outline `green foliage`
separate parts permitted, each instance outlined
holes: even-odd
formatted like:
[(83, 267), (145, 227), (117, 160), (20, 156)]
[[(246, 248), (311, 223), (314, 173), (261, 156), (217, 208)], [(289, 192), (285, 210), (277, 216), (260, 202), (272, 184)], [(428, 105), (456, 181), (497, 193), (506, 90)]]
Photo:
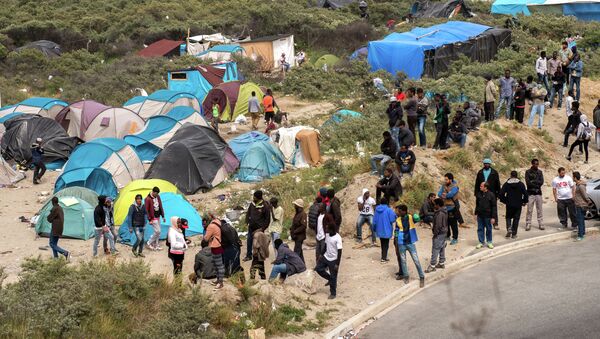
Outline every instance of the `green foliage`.
[(400, 202), (407, 205), (409, 209), (418, 212), (424, 200), (427, 198), (428, 194), (434, 192), (434, 187), (430, 176), (428, 176), (421, 174), (419, 174), (407, 179), (402, 179), (403, 190), (403, 194), (401, 198), (400, 197)]

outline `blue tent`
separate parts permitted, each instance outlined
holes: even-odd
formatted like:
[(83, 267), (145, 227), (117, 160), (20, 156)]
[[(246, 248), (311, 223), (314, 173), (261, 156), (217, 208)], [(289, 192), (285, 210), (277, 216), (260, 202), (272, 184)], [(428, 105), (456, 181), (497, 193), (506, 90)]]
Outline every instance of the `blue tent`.
[(0, 117), (3, 117), (11, 113), (16, 112), (32, 114), (38, 114), (47, 117), (54, 118), (59, 111), (68, 106), (68, 103), (58, 99), (42, 97), (31, 97), (20, 102), (14, 105), (7, 106), (0, 108)]
[[(169, 192), (165, 192), (160, 194), (165, 214), (165, 222), (163, 222), (161, 218), (161, 232), (160, 239), (162, 240), (166, 239), (169, 227), (170, 227), (170, 217), (175, 216), (187, 219), (189, 227), (186, 231), (186, 236), (191, 236), (201, 234), (203, 233), (202, 219), (194, 207), (181, 195)], [(134, 233), (129, 231), (129, 214), (125, 219), (119, 230), (119, 235), (123, 243), (131, 246), (135, 242), (136, 238)], [(144, 237), (145, 241), (149, 240), (153, 232), (152, 227), (147, 223), (145, 228)]]
[(331, 124), (337, 124), (342, 122), (350, 118), (358, 118), (362, 117), (362, 114), (358, 112), (350, 110), (344, 109), (343, 110), (339, 110), (332, 115), (329, 119), (324, 122), (322, 126), (324, 127)]
[(128, 109), (136, 113), (144, 119), (148, 119), (153, 116), (166, 114), (175, 107), (182, 106), (192, 107), (199, 112), (201, 112), (201, 106), (197, 98), (192, 93), (171, 90), (167, 89), (162, 89), (154, 92), (147, 96), (137, 96), (132, 98), (123, 104), (123, 107)]
[(240, 164), (237, 176), (238, 179), (243, 182), (256, 182), (264, 180), (280, 174), (285, 167), (285, 158), (278, 148), (268, 141), (261, 140), (253, 143), (246, 149), (242, 158), (240, 158)]
[(261, 141), (269, 141), (270, 138), (265, 134), (256, 131), (252, 131), (241, 135), (229, 141), (229, 145), (235, 155), (238, 159), (242, 159), (247, 150), (255, 143)]
[(554, 13), (573, 16), (580, 20), (587, 21), (595, 20), (600, 21), (600, 1), (590, 1), (580, 2), (565, 0), (497, 0), (492, 4), (491, 13), (496, 14), (505, 14), (514, 16), (521, 14), (528, 16), (533, 12), (548, 13)]
[(210, 90), (223, 82), (227, 82), (240, 80), (236, 62), (224, 62), (208, 66), (202, 65), (189, 69), (168, 71), (168, 86), (169, 90), (191, 93), (202, 103)]
[(383, 69), (395, 75), (399, 72), (404, 72), (410, 79), (417, 79), (421, 77), (424, 71), (425, 55), (426, 51), (433, 50), (444, 45), (459, 42), (463, 42), (475, 37), (492, 28), (491, 27), (474, 23), (457, 21), (449, 21), (449, 22), (425, 28), (417, 27), (409, 32), (401, 33), (391, 33), (382, 40), (369, 42), (368, 47), (368, 61), (373, 71)]
[(24, 114), (25, 113), (17, 112), (12, 112), (0, 117), (0, 124), (2, 124), (6, 121), (14, 117)]

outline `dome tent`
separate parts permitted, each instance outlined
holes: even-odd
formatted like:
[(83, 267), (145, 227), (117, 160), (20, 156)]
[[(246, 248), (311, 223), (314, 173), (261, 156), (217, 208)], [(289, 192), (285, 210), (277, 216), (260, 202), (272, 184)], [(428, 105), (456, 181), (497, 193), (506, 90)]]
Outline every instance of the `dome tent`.
[(144, 119), (148, 119), (152, 116), (159, 115), (166, 115), (173, 107), (182, 106), (186, 106), (191, 107), (200, 113), (201, 108), (199, 102), (193, 94), (189, 93), (163, 89), (152, 93), (148, 96), (137, 96), (124, 103), (123, 107), (131, 110)]
[(16, 112), (28, 114), (35, 114), (54, 119), (55, 117), (64, 107), (69, 105), (64, 101), (52, 98), (38, 97), (31, 97), (16, 104), (0, 108), (0, 118), (8, 114)]
[(77, 186), (81, 186), (89, 188), (100, 195), (104, 195), (110, 197), (116, 197), (119, 189), (127, 185), (130, 181), (142, 178), (144, 171), (143, 165), (134, 150), (122, 140), (113, 138), (99, 138), (81, 145), (75, 150), (63, 168), (63, 172), (58, 178), (55, 184), (55, 193), (66, 187)]
[(121, 139), (126, 135), (138, 132), (144, 124), (144, 120), (133, 111), (123, 108), (116, 108), (104, 105), (92, 100), (84, 100), (73, 103), (62, 109), (57, 115), (55, 120), (60, 123), (70, 136), (75, 136), (87, 141), (99, 138), (108, 137)]
[(8, 186), (14, 184), (19, 181), (25, 178), (24, 174), (12, 168), (9, 163), (4, 160), (4, 158), (0, 156), (0, 187)]
[(334, 66), (340, 62), (340, 60), (337, 56), (330, 54), (325, 54), (316, 60), (314, 64), (314, 67), (318, 69), (330, 69)]
[[(62, 207), (64, 215), (64, 222), (63, 237), (73, 238), (87, 240), (94, 237), (94, 218), (93, 213), (95, 207), (84, 200), (80, 198), (68, 196), (63, 196), (59, 198), (59, 205)], [(38, 220), (35, 227), (36, 233), (45, 236), (50, 235), (52, 224), (46, 220), (52, 208), (52, 203), (46, 205), (40, 210)]]
[(238, 81), (232, 81), (230, 82), (223, 83), (209, 91), (204, 100), (202, 105), (205, 116), (207, 120), (212, 120), (212, 106), (215, 101), (220, 105), (221, 121), (232, 121), (240, 115), (245, 115), (248, 111), (248, 103), (252, 92), (255, 92), (257, 98), (261, 103), (264, 93), (255, 83), (246, 83), (242, 84)]
[[(74, 197), (83, 200), (93, 206), (97, 205), (98, 201), (98, 193), (85, 187), (78, 186), (69, 187), (65, 188), (58, 192), (54, 193), (54, 197)], [(49, 199), (47, 203), (51, 205), (51, 201)]]
[(249, 132), (232, 139), (229, 143), (234, 153), (240, 161), (240, 168), (237, 175), (238, 179), (243, 182), (257, 182), (280, 174), (285, 167), (285, 160), (281, 152), (270, 141), (269, 137), (264, 134), (256, 132)]
[(331, 118), (326, 121), (323, 125), (324, 126), (328, 125), (332, 123), (340, 123), (348, 119), (357, 118), (363, 117), (361, 116), (363, 115), (359, 112), (354, 111), (346, 109), (341, 109), (343, 110), (339, 110), (333, 114)]
[(141, 194), (144, 199), (152, 191), (153, 187), (159, 187), (161, 194), (169, 192), (172, 193), (179, 193), (177, 187), (167, 181), (158, 179), (142, 179), (132, 181), (123, 188), (120, 191), (114, 204), (114, 217), (116, 225), (121, 225), (125, 220), (129, 207), (134, 201), (136, 195)]
[(241, 135), (230, 140), (229, 144), (233, 152), (238, 159), (242, 159), (246, 151), (255, 143), (259, 141), (268, 141), (271, 139), (267, 135), (256, 131), (250, 131), (252, 132), (245, 133)]
[(190, 123), (202, 126), (208, 126), (208, 124), (199, 112), (190, 107), (184, 106), (177, 106), (170, 111), (165, 115), (154, 116), (149, 118), (143, 130), (136, 134), (128, 135), (123, 140), (133, 147), (142, 161), (153, 161), (178, 129), (186, 123)]
[(166, 180), (174, 184), (181, 191), (186, 194), (193, 194), (202, 189), (209, 189), (219, 184), (238, 168), (239, 162), (227, 144), (219, 134), (211, 128), (187, 123), (178, 130), (155, 160), (147, 172), (145, 178), (154, 178)]

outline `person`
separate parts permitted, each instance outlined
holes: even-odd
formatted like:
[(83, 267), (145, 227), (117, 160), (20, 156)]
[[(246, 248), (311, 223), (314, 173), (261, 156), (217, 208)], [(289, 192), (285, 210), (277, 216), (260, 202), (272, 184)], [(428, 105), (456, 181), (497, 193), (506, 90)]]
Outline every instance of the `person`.
[(528, 123), (529, 127), (532, 127), (534, 120), (535, 116), (539, 114), (538, 125), (538, 129), (542, 129), (545, 107), (544, 99), (548, 92), (543, 88), (541, 84), (537, 84), (536, 88), (532, 90), (532, 94), (533, 104)]
[(253, 199), (248, 208), (246, 215), (246, 220), (248, 228), (247, 245), (247, 252), (244, 261), (252, 260), (253, 235), (259, 229), (264, 232), (269, 226), (271, 215), (270, 207), (268, 203), (263, 200), (263, 192), (260, 190), (256, 190), (253, 194)]
[(308, 214), (308, 227), (316, 233), (317, 226), (317, 222), (319, 215), (320, 207), (322, 204), (322, 197), (318, 196), (315, 199), (315, 200), (311, 206), (310, 206)]
[(506, 213), (505, 213), (507, 232), (505, 237), (508, 238), (516, 239), (522, 208), (528, 204), (528, 194), (524, 183), (519, 180), (517, 172), (513, 170), (510, 174), (510, 178), (504, 183), (500, 191), (499, 200), (506, 205)]
[(562, 73), (562, 68), (558, 68), (552, 77), (552, 84), (550, 96), (549, 100), (550, 102), (550, 108), (552, 108), (554, 103), (554, 98), (558, 93), (557, 109), (561, 109), (563, 100), (563, 91), (565, 80), (565, 76), (563, 72)]
[(154, 232), (151, 237), (146, 244), (151, 250), (163, 250), (159, 245), (159, 240), (161, 231), (161, 227), (159, 218), (163, 217), (162, 218), (163, 222), (166, 222), (165, 215), (160, 194), (160, 189), (155, 186), (146, 198), (145, 202), (145, 206), (147, 213), (147, 217), (152, 227)]
[(396, 156), (395, 161), (399, 175), (403, 177), (404, 174), (408, 174), (412, 177), (414, 169), (416, 162), (416, 156), (413, 151), (408, 149), (407, 145), (401, 145), (400, 149)]
[(539, 168), (539, 159), (531, 159), (531, 168), (525, 172), (525, 180), (527, 188), (528, 199), (525, 231), (530, 231), (532, 220), (531, 222), (534, 206), (537, 211), (537, 216), (538, 226), (540, 230), (544, 230), (543, 219), (543, 210), (542, 205), (543, 203), (541, 186), (542, 187), (544, 183), (543, 173)]
[(255, 279), (255, 272), (258, 270), (260, 278), (264, 280), (266, 279), (265, 268), (265, 261), (269, 256), (269, 250), (270, 238), (264, 233), (262, 229), (257, 229), (253, 235), (252, 252), (253, 258), (251, 264), (250, 275), (250, 279)]
[(558, 53), (559, 52), (555, 51), (552, 54), (552, 58), (549, 60), (547, 65), (548, 67), (548, 74), (551, 80), (554, 80), (555, 74), (556, 76), (556, 71), (560, 69), (562, 73), (562, 67), (561, 62), (558, 58)]
[(399, 147), (397, 148), (402, 148), (400, 147), (405, 146), (410, 147), (415, 144), (415, 137), (412, 131), (407, 127), (406, 128), (406, 124), (403, 120), (399, 120), (397, 123), (398, 131), (398, 141)]
[(276, 258), (273, 263), (271, 272), (269, 277), (269, 281), (273, 281), (278, 275), (280, 278), (280, 282), (284, 282), (287, 277), (306, 271), (306, 266), (303, 259), (296, 252), (289, 249), (288, 245), (284, 243), (280, 238), (275, 241)]
[(183, 218), (179, 218), (178, 221), (180, 227), (182, 231), (182, 233), (187, 244), (190, 244), (192, 240), (187, 237), (186, 236), (186, 229), (190, 228), (189, 227), (189, 224), (187, 219)]
[(574, 229), (577, 225), (577, 221), (575, 213), (575, 205), (573, 199), (575, 188), (575, 184), (573, 180), (570, 176), (566, 175), (566, 171), (564, 167), (560, 167), (558, 170), (558, 176), (553, 179), (552, 184), (554, 200), (557, 205), (557, 212), (559, 220), (562, 226), (568, 229), (568, 217), (571, 221), (571, 224)]
[(398, 83), (399, 79), (397, 79), (395, 84), (396, 86), (395, 92), (395, 96), (398, 102), (402, 102), (406, 99), (406, 95), (402, 88), (401, 83)]
[[(384, 139), (380, 147), (381, 153), (379, 154), (372, 155), (370, 159), (371, 170), (371, 174), (376, 175), (383, 176), (383, 172), (388, 162), (394, 158), (396, 154), (397, 148), (397, 141), (394, 141), (390, 132), (386, 131), (382, 133)], [(377, 160), (380, 164), (380, 167), (377, 166)]]
[(574, 56), (571, 62), (568, 67), (570, 74), (569, 86), (569, 90), (573, 90), (576, 86), (576, 94), (574, 98), (576, 101), (580, 101), (580, 87), (582, 74), (584, 65), (582, 59), (575, 57), (576, 50), (576, 46), (573, 46), (572, 48)]
[(167, 237), (168, 243), (168, 256), (171, 260), (173, 264), (173, 274), (176, 276), (180, 275), (182, 271), (185, 252), (187, 250), (188, 246), (183, 235), (182, 230), (178, 221), (179, 217), (173, 215), (170, 219), (171, 227), (169, 228)]
[(424, 92), (423, 88), (418, 88), (416, 92), (417, 96), (417, 126), (419, 138), (419, 146), (423, 148), (427, 146), (425, 127), (428, 116), (428, 110), (429, 102)]
[(596, 126), (595, 139), (597, 150), (599, 150), (600, 152), (600, 99), (599, 99), (597, 104), (593, 111), (593, 124)]
[(476, 205), (474, 214), (477, 218), (477, 223), (478, 227), (477, 230), (479, 244), (475, 247), (479, 249), (486, 245), (490, 249), (494, 248), (492, 240), (492, 226), (495, 222), (494, 216), (497, 216), (497, 203), (496, 196), (489, 189), (490, 185), (486, 182), (481, 182), (480, 186), (480, 190), (476, 195)]
[(399, 127), (397, 124), (399, 120), (402, 120), (403, 113), (401, 104), (394, 95), (389, 98), (390, 103), (386, 110), (386, 114), (388, 118), (388, 125), (390, 129), (391, 136), (396, 145), (396, 149), (400, 148), (399, 147), (398, 134), (399, 136)]
[[(475, 183), (474, 194), (476, 196), (480, 190), (480, 184), (483, 182), (487, 182), (489, 185), (489, 190), (493, 193), (496, 198), (499, 197), (501, 186), (498, 173), (495, 169), (491, 167), (492, 163), (491, 159), (487, 158), (483, 160), (483, 168), (479, 171), (478, 171)], [(496, 222), (493, 223), (494, 229), (499, 229), (497, 222), (499, 217), (495, 214), (493, 217)]]
[(248, 101), (248, 112), (251, 116), (252, 130), (257, 130), (261, 112), (261, 107), (257, 97), (256, 96), (256, 92), (252, 90), (251, 95), (251, 96)]
[(432, 231), (433, 235), (432, 242), (432, 252), (430, 264), (425, 271), (425, 273), (430, 273), (436, 271), (436, 269), (445, 269), (445, 261), (446, 235), (448, 231), (448, 213), (443, 200), (437, 197), (434, 201), (434, 214)]
[(414, 137), (416, 134), (416, 127), (418, 120), (418, 112), (417, 114), (418, 104), (417, 100), (415, 97), (415, 89), (410, 87), (407, 91), (407, 97), (406, 102), (403, 106), (403, 109), (406, 110), (407, 120), (408, 124), (408, 128)]
[(341, 202), (335, 195), (335, 190), (331, 188), (327, 190), (327, 196), (329, 199), (329, 204), (328, 213), (330, 213), (333, 218), (335, 222), (336, 230), (338, 233), (341, 226), (342, 221)]
[[(109, 230), (113, 237), (114, 243), (113, 248), (117, 241), (118, 234), (115, 228), (112, 202), (111, 198), (108, 197), (105, 199), (104, 210), (106, 218), (106, 225), (109, 229)], [(107, 237), (103, 237), (103, 245), (104, 253), (108, 255), (111, 253), (110, 251)], [(119, 253), (115, 248), (114, 253)]]
[(357, 206), (359, 213), (357, 220), (356, 227), (356, 239), (358, 243), (362, 243), (362, 227), (365, 223), (368, 225), (371, 232), (371, 236), (372, 244), (375, 245), (376, 237), (373, 224), (374, 208), (377, 202), (370, 195), (369, 188), (363, 188), (362, 195), (357, 198)]
[(223, 259), (224, 250), (222, 242), (222, 237), (221, 222), (214, 214), (209, 212), (204, 218), (203, 223), (206, 225), (203, 239), (207, 239), (210, 249), (211, 247), (212, 261), (216, 271), (217, 280), (211, 284), (215, 285), (215, 290), (223, 289), (223, 282), (225, 270)]
[(321, 252), (316, 264), (315, 270), (322, 278), (326, 279), (330, 289), (330, 294), (328, 299), (335, 299), (337, 295), (337, 277), (341, 261), (343, 245), (341, 236), (336, 232), (336, 228), (329, 224), (324, 242), (325, 242), (324, 252)]
[(447, 144), (448, 127), (449, 123), (448, 119), (451, 112), (450, 107), (446, 99), (445, 95), (436, 95), (434, 99), (436, 104), (436, 112), (434, 122), (436, 129), (436, 138), (433, 147), (435, 149), (446, 149), (449, 147)]
[(379, 201), (382, 194), (389, 201), (397, 201), (402, 195), (402, 186), (400, 180), (390, 167), (384, 170), (384, 178), (380, 179), (376, 186), (376, 201)]
[(214, 279), (217, 277), (215, 268), (213, 263), (211, 250), (206, 239), (201, 240), (201, 250), (195, 255), (194, 266), (194, 276), (191, 280), (196, 284), (197, 279)]
[(505, 105), (505, 115), (506, 119), (510, 119), (510, 111), (512, 103), (513, 93), (516, 83), (515, 79), (511, 75), (511, 71), (506, 68), (504, 76), (499, 79), (500, 95), (498, 105), (496, 109), (495, 115), (495, 119), (498, 119), (500, 115), (500, 111), (504, 103)]
[(461, 148), (464, 148), (466, 143), (467, 135), (468, 132), (466, 126), (460, 121), (460, 117), (456, 114), (452, 122), (449, 126), (448, 139), (448, 144), (453, 141), (459, 144)]
[(113, 235), (110, 230), (107, 224), (107, 218), (105, 210), (106, 196), (100, 195), (98, 198), (98, 204), (94, 210), (94, 217), (95, 233), (93, 245), (93, 256), (97, 258), (97, 253), (99, 242), (102, 237), (108, 238), (110, 245), (110, 254), (116, 254), (116, 253)]
[(296, 55), (296, 61), (298, 65), (298, 66), (302, 66), (302, 65), (306, 60), (306, 53), (302, 50), (300, 50)]
[(279, 60), (280, 66), (282, 70), (284, 73), (289, 71), (291, 67), (289, 62), (287, 62), (286, 54), (284, 53), (282, 53), (280, 58)]
[(264, 95), (262, 103), (265, 116), (264, 115), (265, 124), (268, 125), (273, 119), (275, 115), (275, 108), (280, 109), (277, 105), (273, 96), (272, 90), (270, 88), (266, 90), (266, 94)]
[(272, 242), (280, 238), (283, 231), (284, 210), (283, 207), (278, 205), (278, 200), (275, 196), (270, 199), (271, 210), (270, 208), (271, 213), (270, 218), (271, 216), (269, 228)]
[(380, 202), (375, 209), (375, 214), (373, 220), (373, 224), (374, 232), (380, 240), (381, 248), (381, 262), (385, 263), (389, 261), (388, 257), (389, 243), (390, 240), (393, 236), (394, 224), (396, 220), (396, 216), (393, 210), (389, 207), (387, 198), (382, 198)]
[(294, 242), (294, 251), (301, 259), (304, 263), (304, 259), (302, 247), (303, 243), (306, 238), (307, 220), (307, 216), (304, 210), (304, 202), (302, 199), (298, 199), (293, 202), (295, 212), (290, 229), (290, 234), (291, 238)]
[(463, 114), (464, 124), (468, 131), (474, 130), (478, 130), (481, 123), (481, 113), (477, 106), (476, 102), (465, 102), (463, 105), (463, 110), (464, 110)]
[(368, 6), (366, 1), (362, 0), (360, 0), (358, 5), (360, 18), (364, 19), (368, 19), (369, 15), (368, 12)]
[(446, 173), (444, 177), (444, 182), (438, 193), (438, 197), (444, 200), (444, 205), (448, 213), (448, 223), (449, 227), (447, 233), (447, 239), (452, 235), (450, 245), (455, 245), (458, 241), (458, 222), (459, 210), (458, 212), (459, 204), (458, 200), (459, 192), (459, 188), (452, 173)]
[(42, 138), (37, 138), (35, 143), (32, 144), (31, 148), (32, 160), (32, 164), (34, 167), (33, 184), (40, 184), (40, 181), (46, 171), (46, 167), (44, 163), (44, 149), (42, 145)]
[(581, 115), (579, 124), (577, 128), (577, 135), (576, 133), (577, 139), (573, 143), (570, 148), (569, 152), (567, 156), (567, 160), (571, 161), (571, 155), (576, 146), (582, 145), (585, 153), (585, 159), (584, 163), (587, 164), (588, 162), (588, 144), (592, 137), (593, 132), (591, 132), (597, 128), (592, 123), (588, 121), (587, 117), (585, 115)]
[[(523, 123), (524, 114), (527, 95), (526, 90), (526, 85), (520, 80), (514, 95), (514, 119), (518, 121), (519, 123)], [(561, 97), (562, 99), (562, 94)]]
[(547, 91), (550, 91), (550, 89), (548, 81), (548, 61), (546, 55), (546, 51), (542, 51), (540, 54), (540, 57), (536, 60), (535, 67), (538, 78), (538, 83), (543, 83)]
[[(579, 102), (575, 101), (571, 101), (568, 106), (570, 107), (569, 112), (570, 110), (567, 120), (567, 124), (563, 133), (564, 133), (565, 137), (564, 138), (563, 147), (568, 147), (568, 142), (570, 135), (574, 134), (577, 130), (581, 122), (582, 114), (579, 109)], [(582, 150), (582, 147), (579, 148)]]
[(434, 193), (429, 193), (427, 198), (424, 201), (420, 209), (419, 214), (419, 215), (421, 219), (421, 223), (425, 223), (426, 224), (431, 225), (434, 219), (435, 210), (434, 203), (435, 205), (436, 194)]
[(52, 250), (53, 256), (54, 258), (58, 258), (58, 254), (62, 254), (68, 262), (70, 255), (69, 251), (65, 250), (58, 246), (58, 242), (63, 233), (64, 223), (64, 212), (61, 206), (60, 206), (58, 197), (54, 196), (51, 201), (52, 204), (52, 208), (46, 219), (51, 225), (51, 230), (49, 240), (49, 245)]
[(573, 113), (573, 110), (572, 105), (574, 101), (573, 94), (572, 90), (568, 90), (570, 91), (567, 91), (567, 96), (565, 99), (566, 104), (565, 107), (565, 113), (568, 119)]
[[(242, 242), (239, 237), (238, 232), (231, 224), (231, 222), (226, 218), (220, 220), (221, 242), (221, 247), (223, 248), (222, 261), (224, 268), (224, 276), (229, 277), (238, 272), (243, 272), (240, 262), (240, 258)], [(203, 219), (203, 226), (208, 227), (208, 221), (212, 221), (212, 218), (209, 216)], [(243, 282), (244, 278), (243, 273), (239, 278)]]
[(374, 77), (372, 81), (375, 88), (382, 93), (384, 97), (388, 97), (390, 95), (388, 90), (385, 86), (382, 79), (378, 77)]
[(495, 118), (495, 112), (494, 107), (496, 99), (498, 95), (498, 90), (490, 75), (485, 75), (486, 85), (484, 95), (484, 116), (486, 121), (493, 121)]
[(424, 273), (421, 267), (415, 245), (418, 239), (412, 215), (408, 214), (408, 209), (406, 205), (401, 204), (396, 207), (396, 213), (397, 217), (396, 224), (396, 228), (398, 232), (398, 246), (402, 268), (402, 272), (404, 272), (404, 281), (407, 285), (410, 280), (407, 264), (406, 251), (409, 252), (416, 267), (418, 272), (420, 283), (420, 288), (424, 287), (425, 282)]
[(134, 203), (131, 205), (128, 211), (129, 228), (129, 232), (135, 234), (136, 240), (132, 246), (132, 250), (134, 257), (144, 257), (143, 253), (142, 253), (144, 245), (144, 233), (146, 222), (148, 218), (147, 211), (145, 207), (142, 203), (143, 198), (141, 194), (137, 194), (135, 197)]
[(579, 241), (583, 240), (585, 235), (585, 215), (586, 211), (592, 203), (591, 199), (588, 197), (586, 184), (583, 180), (579, 172), (576, 171), (572, 173), (576, 184), (573, 198), (575, 206), (575, 212), (577, 221), (578, 231), (576, 240)]
[(220, 119), (221, 109), (221, 108), (218, 102), (218, 98), (216, 96), (213, 100), (212, 107), (211, 106), (212, 112), (212, 116), (211, 125), (213, 128), (217, 133), (219, 132), (218, 125)]
[(316, 245), (315, 247), (316, 257), (317, 262), (321, 254), (325, 249), (325, 241), (324, 243), (326, 231), (328, 225), (334, 225), (335, 228), (335, 222), (330, 214), (326, 213), (326, 204), (319, 204), (319, 215), (317, 219), (316, 232), (315, 230)]
[(565, 74), (566, 78), (566, 84), (568, 87), (569, 81), (569, 77), (570, 73), (568, 69), (569, 63), (573, 56), (573, 52), (572, 51), (569, 47), (567, 42), (563, 41), (561, 44), (561, 49), (559, 50), (559, 54), (563, 73)]

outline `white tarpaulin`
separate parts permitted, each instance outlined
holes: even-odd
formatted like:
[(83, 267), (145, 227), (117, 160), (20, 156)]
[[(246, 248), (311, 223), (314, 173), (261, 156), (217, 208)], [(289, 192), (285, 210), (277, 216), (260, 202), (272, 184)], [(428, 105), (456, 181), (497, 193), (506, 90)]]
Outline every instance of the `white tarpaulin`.
[(232, 42), (232, 40), (220, 33), (205, 35), (197, 35), (189, 38), (187, 45), (187, 53), (191, 55), (196, 55), (209, 49), (212, 45), (217, 44), (228, 44)]

